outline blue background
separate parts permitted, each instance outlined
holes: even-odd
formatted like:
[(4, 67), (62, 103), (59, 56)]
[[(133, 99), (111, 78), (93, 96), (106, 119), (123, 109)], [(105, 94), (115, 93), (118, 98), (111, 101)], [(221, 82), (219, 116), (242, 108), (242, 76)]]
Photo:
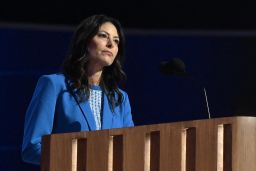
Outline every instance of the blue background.
[[(210, 110), (212, 117), (219, 117), (243, 115), (255, 115), (256, 104), (255, 56), (256, 34), (239, 32), (194, 32), (190, 31), (182, 32), (160, 31), (126, 30), (126, 58), (125, 68), (128, 78), (124, 89), (128, 92), (132, 108), (135, 125), (151, 124), (208, 118), (205, 98), (203, 92), (203, 86), (207, 91)], [(22, 141), (24, 117), (37, 81), (40, 75), (58, 72), (67, 52), (73, 29), (28, 27), (0, 27), (0, 96), (1, 121), (0, 128), (1, 133), (0, 150), (0, 170), (37, 170), (37, 167), (22, 162), (20, 155)], [(163, 76), (159, 71), (159, 63), (163, 60), (169, 60), (175, 56), (183, 60), (186, 65), (186, 70), (192, 76), (188, 78), (173, 76)]]

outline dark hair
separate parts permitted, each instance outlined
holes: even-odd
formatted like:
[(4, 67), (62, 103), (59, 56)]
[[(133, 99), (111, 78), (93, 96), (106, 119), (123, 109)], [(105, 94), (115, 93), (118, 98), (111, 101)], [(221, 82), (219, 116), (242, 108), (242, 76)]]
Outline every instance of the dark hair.
[(103, 70), (100, 82), (100, 86), (106, 94), (111, 105), (112, 111), (116, 105), (117, 106), (121, 104), (123, 100), (123, 96), (118, 87), (119, 83), (127, 77), (122, 69), (122, 65), (124, 60), (124, 34), (121, 27), (120, 23), (116, 19), (103, 15), (94, 15), (87, 18), (80, 23), (75, 32), (72, 39), (71, 44), (70, 51), (68, 56), (64, 62), (63, 67), (63, 72), (69, 80), (69, 85), (72, 91), (76, 90), (80, 102), (88, 99), (89, 95), (89, 90), (88, 75), (86, 70), (89, 59), (88, 58), (88, 54), (87, 47), (91, 40), (97, 33), (101, 25), (107, 22), (110, 22), (116, 27), (120, 41), (118, 45), (118, 52), (116, 57), (112, 64), (103, 68)]

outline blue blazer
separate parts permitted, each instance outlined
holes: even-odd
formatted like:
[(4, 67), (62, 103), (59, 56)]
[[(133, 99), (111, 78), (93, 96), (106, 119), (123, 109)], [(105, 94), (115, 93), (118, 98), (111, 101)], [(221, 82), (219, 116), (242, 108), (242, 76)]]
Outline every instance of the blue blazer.
[[(40, 164), (41, 148), (41, 139), (43, 135), (55, 133), (77, 132), (82, 131), (96, 130), (96, 125), (93, 114), (90, 108), (88, 101), (82, 102), (78, 105), (75, 99), (69, 91), (63, 74), (54, 74), (50, 75), (44, 75), (39, 79), (34, 93), (26, 114), (24, 128), (24, 134), (22, 148), (22, 157), (25, 162), (36, 164)], [(128, 95), (124, 91), (120, 90), (124, 97), (121, 105), (114, 108), (114, 111), (112, 111), (106, 95), (103, 95), (102, 124), (102, 129), (121, 128), (134, 126)], [(80, 106), (84, 112), (81, 111)]]

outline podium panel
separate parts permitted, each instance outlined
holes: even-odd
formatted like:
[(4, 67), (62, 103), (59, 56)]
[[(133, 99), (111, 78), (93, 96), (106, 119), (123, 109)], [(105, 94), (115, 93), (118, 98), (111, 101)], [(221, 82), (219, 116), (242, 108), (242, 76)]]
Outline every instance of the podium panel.
[(81, 132), (58, 134), (47, 135), (43, 137), (41, 168), (42, 171), (135, 171), (256, 171), (256, 117), (227, 117), (221, 118), (170, 123), (140, 126), (136, 127), (86, 132)]

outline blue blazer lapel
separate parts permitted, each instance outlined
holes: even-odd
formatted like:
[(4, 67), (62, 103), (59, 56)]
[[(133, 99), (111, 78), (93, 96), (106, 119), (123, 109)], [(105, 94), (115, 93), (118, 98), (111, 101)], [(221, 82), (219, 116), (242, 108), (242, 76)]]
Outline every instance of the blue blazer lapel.
[(81, 103), (80, 104), (80, 105), (83, 111), (83, 115), (85, 118), (85, 120), (86, 118), (91, 129), (92, 130), (96, 130), (96, 125), (93, 113), (92, 112), (88, 101)]
[[(87, 124), (88, 122), (89, 131), (90, 129), (92, 130), (96, 130), (96, 125), (94, 117), (92, 112), (88, 101), (87, 101), (80, 103), (78, 100), (77, 94), (75, 93), (77, 90), (78, 89), (72, 90), (71, 90), (69, 86), (68, 88), (69, 90), (76, 102), (81, 111), (81, 113), (86, 121)], [(69, 85), (69, 80), (66, 80), (66, 84)]]
[(103, 117), (102, 120), (102, 129), (110, 129), (114, 126), (112, 125), (113, 123), (113, 118), (115, 114), (112, 111), (110, 107), (108, 99), (106, 95), (104, 93), (103, 98), (104, 96), (103, 100), (103, 104), (102, 117)]

